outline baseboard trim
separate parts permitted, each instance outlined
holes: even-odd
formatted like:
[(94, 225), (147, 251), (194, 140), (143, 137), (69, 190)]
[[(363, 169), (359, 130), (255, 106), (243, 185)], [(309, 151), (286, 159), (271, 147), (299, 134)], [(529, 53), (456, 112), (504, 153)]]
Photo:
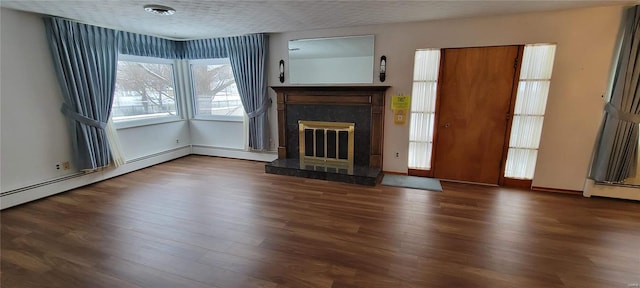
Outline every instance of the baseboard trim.
[(386, 174), (397, 175), (407, 176), (409, 174), (407, 173), (398, 172), (390, 171), (382, 171), (382, 174)]
[(499, 187), (499, 185), (495, 184), (491, 184), (475, 182), (465, 181), (458, 180), (444, 179), (437, 179), (440, 180), (442, 182), (447, 182), (465, 184), (476, 185), (490, 187)]
[(277, 159), (277, 152), (258, 152), (246, 151), (241, 149), (225, 148), (211, 146), (201, 145), (192, 145), (192, 154), (200, 155), (221, 157), (264, 162), (269, 162), (273, 161)]
[(165, 162), (186, 156), (191, 154), (191, 146), (187, 145), (129, 160), (126, 164), (117, 168), (107, 168), (103, 170), (90, 173), (77, 172), (72, 174), (52, 179), (35, 184), (7, 191), (0, 194), (0, 210), (49, 196), (91, 184), (142, 169)]
[(547, 192), (558, 193), (576, 195), (583, 195), (583, 191), (577, 190), (560, 189), (556, 188), (552, 188), (536, 186), (532, 186), (530, 190), (536, 191)]
[(502, 182), (500, 186), (506, 187), (523, 189), (530, 190), (532, 189), (532, 180), (528, 180), (511, 178), (510, 178), (505, 177), (501, 179)]
[(409, 168), (407, 174), (407, 175), (411, 176), (424, 177), (434, 178), (432, 177), (433, 175), (432, 170), (428, 170), (412, 169)]

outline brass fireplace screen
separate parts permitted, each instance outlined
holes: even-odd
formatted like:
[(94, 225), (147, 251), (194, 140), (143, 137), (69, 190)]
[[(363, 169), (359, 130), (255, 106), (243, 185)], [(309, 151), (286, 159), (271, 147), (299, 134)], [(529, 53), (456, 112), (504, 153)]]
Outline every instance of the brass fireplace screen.
[(305, 121), (298, 121), (299, 127), (299, 156), (301, 164), (322, 165), (347, 169), (351, 172), (353, 170), (354, 156), (354, 133), (355, 123), (335, 122)]

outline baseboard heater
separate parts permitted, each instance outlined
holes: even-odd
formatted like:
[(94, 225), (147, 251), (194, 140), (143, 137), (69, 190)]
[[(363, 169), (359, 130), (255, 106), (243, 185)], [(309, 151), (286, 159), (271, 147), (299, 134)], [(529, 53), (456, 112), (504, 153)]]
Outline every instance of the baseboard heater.
[(185, 149), (186, 148), (190, 148), (193, 146), (191, 145), (186, 145), (184, 146), (183, 146), (171, 149), (156, 153), (151, 154), (128, 160), (124, 163), (128, 164), (133, 163), (145, 160), (159, 156), (170, 153)]
[(8, 196), (9, 195), (26, 191), (34, 189), (53, 184), (65, 181), (86, 175), (88, 173), (80, 172), (76, 172), (76, 173), (57, 178), (56, 178), (39, 183), (8, 191), (0, 193), (0, 197)]
[(595, 185), (608, 186), (622, 187), (631, 188), (640, 188), (640, 184), (635, 184), (621, 183), (603, 182), (597, 181), (596, 180)]
[[(96, 172), (77, 172), (75, 173), (52, 179), (35, 184), (0, 193), (0, 197), (8, 196), (9, 195), (26, 191), (42, 187), (69, 180)], [(156, 153), (151, 154), (136, 158), (125, 161), (125, 165), (141, 161), (160, 156), (166, 154), (174, 152), (187, 148), (191, 148), (191, 145), (184, 145), (186, 146), (179, 147)]]

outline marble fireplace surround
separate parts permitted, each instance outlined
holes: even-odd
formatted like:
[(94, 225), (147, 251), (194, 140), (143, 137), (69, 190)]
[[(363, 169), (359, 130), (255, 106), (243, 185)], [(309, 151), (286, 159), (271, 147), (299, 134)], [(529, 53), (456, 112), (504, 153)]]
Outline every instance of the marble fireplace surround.
[(298, 151), (298, 120), (321, 121), (351, 122), (356, 123), (355, 132), (355, 145), (354, 165), (382, 168), (382, 162), (385, 92), (390, 86), (273, 86), (271, 87), (277, 94), (278, 138), (278, 159), (288, 159), (299, 158)]

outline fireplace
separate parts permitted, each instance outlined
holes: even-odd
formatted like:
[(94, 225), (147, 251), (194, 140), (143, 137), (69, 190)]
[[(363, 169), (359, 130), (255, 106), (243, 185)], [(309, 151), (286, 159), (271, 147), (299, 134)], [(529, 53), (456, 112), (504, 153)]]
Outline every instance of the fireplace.
[[(278, 159), (266, 166), (265, 171), (269, 173), (282, 174), (370, 185), (375, 185), (382, 167), (384, 111), (384, 96), (388, 86), (282, 86), (280, 87), (270, 87), (277, 93), (278, 125)], [(316, 151), (316, 156), (321, 155), (319, 159), (310, 160), (307, 148), (317, 146), (319, 140), (321, 152)], [(333, 125), (344, 125), (353, 124), (351, 136), (346, 132), (349, 128), (337, 128), (338, 132), (331, 131)], [(300, 123), (310, 123), (315, 128), (300, 130)], [(351, 168), (342, 161), (345, 153), (350, 156)], [(348, 139), (351, 139), (353, 149), (349, 152)]]
[(305, 167), (308, 165), (317, 164), (338, 169), (343, 168), (347, 174), (353, 174), (354, 158), (354, 137), (355, 123), (335, 122), (308, 121), (299, 120), (299, 146), (298, 144), (300, 167)]

